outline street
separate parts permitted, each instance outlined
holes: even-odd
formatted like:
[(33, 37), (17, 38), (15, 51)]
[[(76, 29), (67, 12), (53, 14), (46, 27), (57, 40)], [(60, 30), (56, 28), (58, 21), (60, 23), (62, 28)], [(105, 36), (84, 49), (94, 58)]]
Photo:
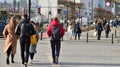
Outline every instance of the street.
[[(109, 43), (95, 41), (93, 42), (89, 42), (87, 43), (83, 41), (75, 40), (65, 40), (62, 42), (60, 58), (59, 59), (59, 63), (58, 65), (54, 64), (52, 64), (51, 51), (49, 40), (48, 37), (47, 39), (39, 40), (37, 47), (37, 54), (36, 52), (35, 57), (33, 63), (33, 64), (28, 63), (28, 67), (120, 67), (120, 43), (113, 44)], [(0, 59), (1, 59), (0, 66), (1, 67), (22, 67), (20, 53), (19, 41), (18, 40), (17, 52), (15, 56), (15, 59), (14, 59), (16, 63), (12, 64), (11, 62), (10, 65), (7, 65), (6, 62), (6, 53), (3, 53), (3, 47), (5, 40), (6, 39), (2, 38), (0, 40), (1, 45), (0, 48), (0, 56), (1, 54)]]

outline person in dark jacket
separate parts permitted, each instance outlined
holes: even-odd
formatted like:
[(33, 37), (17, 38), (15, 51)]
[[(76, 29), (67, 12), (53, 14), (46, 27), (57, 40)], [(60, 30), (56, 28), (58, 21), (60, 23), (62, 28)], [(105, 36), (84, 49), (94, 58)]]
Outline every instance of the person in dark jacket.
[(78, 38), (80, 41), (81, 30), (79, 22), (77, 22), (76, 24), (75, 31), (76, 29), (75, 40), (77, 36), (78, 34)]
[(36, 33), (35, 32), (33, 25), (28, 21), (30, 21), (27, 17), (29, 16), (26, 14), (24, 14), (24, 19), (20, 22), (22, 23), (18, 24), (18, 26), (16, 28), (15, 32), (20, 38), (19, 42), (20, 41), (21, 54), (22, 64), (26, 67), (27, 67), (28, 59), (29, 59), (29, 55), (30, 41), (30, 36)]
[(97, 24), (97, 28), (98, 36), (97, 40), (100, 40), (102, 31), (103, 31), (102, 23), (102, 19), (100, 18), (99, 17)]
[(107, 22), (105, 26), (105, 28), (106, 38), (108, 38), (109, 34), (110, 30), (111, 31), (109, 22)]
[(54, 40), (52, 37), (52, 35), (53, 31), (52, 33), (53, 27), (53, 26), (56, 27), (60, 27), (60, 35), (58, 37), (62, 38), (64, 35), (64, 28), (63, 27), (59, 22), (56, 17), (54, 18), (53, 19), (48, 27), (47, 31), (47, 35), (50, 37), (50, 40), (52, 52), (53, 63), (58, 64), (58, 60), (60, 52), (61, 44), (61, 39), (57, 40)]

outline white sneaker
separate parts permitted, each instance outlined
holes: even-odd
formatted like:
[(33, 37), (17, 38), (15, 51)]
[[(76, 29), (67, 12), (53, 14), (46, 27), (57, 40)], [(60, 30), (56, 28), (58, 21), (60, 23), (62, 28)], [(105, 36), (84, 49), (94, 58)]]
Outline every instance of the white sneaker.
[(24, 67), (27, 67), (27, 64), (25, 62)]
[(30, 60), (30, 64), (34, 63), (33, 62), (33, 60)]

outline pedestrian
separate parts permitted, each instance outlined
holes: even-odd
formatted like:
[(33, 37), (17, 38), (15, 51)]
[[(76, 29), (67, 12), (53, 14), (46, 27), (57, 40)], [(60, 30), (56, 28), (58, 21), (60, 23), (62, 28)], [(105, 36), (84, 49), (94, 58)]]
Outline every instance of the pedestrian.
[(107, 22), (106, 18), (103, 18), (102, 25), (105, 30), (105, 26)]
[(105, 28), (106, 38), (108, 38), (109, 34), (110, 30), (111, 31), (109, 22), (107, 20), (106, 26), (105, 24)]
[(52, 51), (52, 55), (53, 63), (58, 64), (58, 61), (60, 53), (61, 43), (61, 39), (64, 35), (64, 31), (63, 27), (59, 22), (57, 18), (56, 17), (52, 19), (54, 20), (51, 21), (51, 25), (50, 23), (47, 30), (47, 34), (50, 38), (51, 47)]
[(11, 63), (14, 63), (14, 56), (16, 52), (17, 42), (18, 37), (17, 36), (14, 31), (15, 31), (16, 25), (17, 25), (16, 21), (16, 17), (11, 17), (10, 21), (5, 27), (3, 31), (3, 35), (6, 39), (4, 47), (4, 52), (7, 53), (6, 63), (9, 64), (10, 62), (9, 61), (9, 57), (11, 53)]
[(76, 25), (75, 29), (76, 27), (75, 31), (76, 29), (75, 40), (77, 37), (78, 34), (78, 38), (80, 41), (81, 32), (82, 32), (80, 27), (80, 23), (78, 22), (77, 21)]
[[(34, 56), (37, 51), (36, 52), (37, 42), (35, 45), (32, 45), (31, 43), (30, 47), (30, 51), (29, 49), (30, 55), (31, 62), (29, 63), (32, 63), (34, 58)], [(34, 27), (36, 34), (37, 41), (38, 43), (39, 37), (39, 27), (38, 29), (39, 25), (40, 24), (38, 24), (33, 21), (31, 21), (31, 22)]]
[(68, 21), (68, 25), (67, 32), (69, 36), (68, 36), (71, 41), (72, 38), (73, 26), (71, 21)]
[(99, 18), (97, 24), (97, 31), (98, 35), (97, 40), (100, 40), (102, 31), (103, 31), (102, 22), (102, 18)]
[(16, 28), (15, 32), (20, 38), (19, 42), (20, 41), (21, 55), (21, 57), (23, 66), (27, 67), (28, 59), (29, 59), (29, 55), (30, 41), (30, 36), (36, 33), (35, 32), (33, 25), (31, 24), (29, 18), (28, 20), (28, 15), (26, 14), (24, 14), (24, 19), (20, 22), (22, 23), (18, 24), (18, 26)]
[(73, 21), (73, 29), (72, 33), (74, 36), (74, 40), (76, 40), (76, 29), (77, 25), (75, 21)]

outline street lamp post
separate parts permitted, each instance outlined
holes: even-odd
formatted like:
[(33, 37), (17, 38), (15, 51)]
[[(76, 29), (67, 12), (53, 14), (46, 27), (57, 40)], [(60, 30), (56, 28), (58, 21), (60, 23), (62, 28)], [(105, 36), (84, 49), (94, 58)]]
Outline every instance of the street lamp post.
[(31, 0), (29, 0), (29, 19), (30, 21), (31, 11)]
[(14, 14), (16, 10), (16, 0), (13, 1), (14, 7)]
[(92, 1), (91, 5), (92, 3), (92, 8), (91, 6), (92, 12), (92, 20), (94, 20), (94, 1), (92, 0), (91, 3)]
[(75, 21), (75, 9), (76, 11), (75, 6), (75, 0), (74, 1), (74, 17), (73, 15), (74, 19), (74, 23)]

